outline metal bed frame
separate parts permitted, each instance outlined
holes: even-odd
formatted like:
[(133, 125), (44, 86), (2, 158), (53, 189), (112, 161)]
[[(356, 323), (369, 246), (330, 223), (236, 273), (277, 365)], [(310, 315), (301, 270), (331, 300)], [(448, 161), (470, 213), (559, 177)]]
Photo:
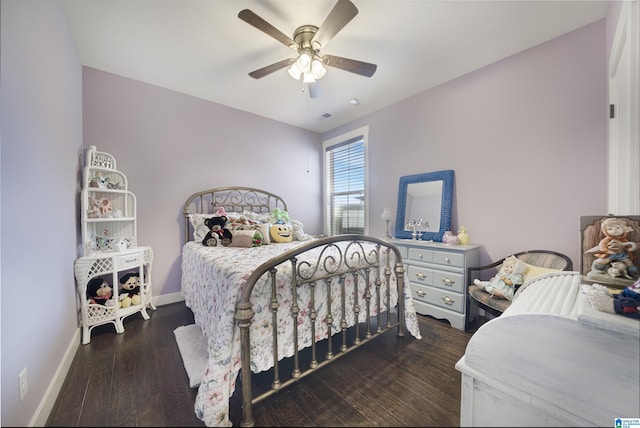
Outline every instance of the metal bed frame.
[[(253, 426), (255, 422), (251, 406), (267, 397), (384, 333), (397, 327), (397, 336), (404, 336), (405, 325), (404, 306), (404, 267), (401, 254), (396, 246), (381, 239), (360, 235), (339, 235), (308, 241), (273, 258), (256, 268), (249, 277), (235, 310), (235, 320), (240, 330), (241, 350), (242, 416), (241, 426)], [(279, 304), (276, 291), (276, 280), (279, 269), (287, 263), (291, 265), (292, 302), (291, 315), (294, 319), (294, 355), (287, 360), (293, 361), (293, 370), (289, 379), (281, 382), (277, 351), (273, 353), (273, 379), (269, 390), (253, 397), (251, 383), (252, 370), (243, 368), (251, 367), (250, 327), (255, 313), (250, 300), (251, 294), (258, 280), (267, 274), (271, 285), (271, 299), (273, 350), (278, 349), (277, 316)], [(275, 207), (286, 210), (286, 204), (282, 198), (269, 192), (249, 187), (219, 187), (195, 193), (188, 198), (184, 206), (185, 228), (185, 242), (189, 240), (191, 231), (190, 214), (214, 213), (222, 205), (227, 212), (241, 212), (245, 210), (261, 213), (270, 213)], [(331, 293), (327, 293), (327, 324), (339, 323), (341, 336), (339, 349), (333, 350), (331, 337), (327, 341), (327, 353), (322, 357), (317, 354), (315, 331), (317, 316), (313, 292), (323, 285), (329, 287), (337, 277), (340, 290), (340, 302), (331, 301)], [(310, 287), (311, 303), (309, 314), (311, 325), (311, 360), (306, 368), (301, 367), (298, 346), (297, 318), (300, 311), (296, 297), (295, 288)], [(366, 323), (357, 323), (349, 329), (345, 317), (346, 277), (352, 275), (356, 294), (363, 292), (366, 300), (366, 308), (359, 308), (357, 298), (353, 309), (357, 320), (364, 309)], [(381, 288), (383, 281), (390, 285), (392, 273), (395, 277), (398, 294), (397, 303), (393, 309), (390, 304), (390, 287)], [(382, 298), (386, 304), (386, 317), (381, 311)], [(358, 284), (358, 277), (364, 277), (363, 285)], [(308, 257), (311, 250), (315, 253), (312, 261)], [(397, 317), (392, 316), (395, 308), (397, 312)], [(377, 315), (371, 316), (374, 308)], [(354, 334), (348, 335), (348, 330)], [(376, 286), (370, 287), (371, 282)]]

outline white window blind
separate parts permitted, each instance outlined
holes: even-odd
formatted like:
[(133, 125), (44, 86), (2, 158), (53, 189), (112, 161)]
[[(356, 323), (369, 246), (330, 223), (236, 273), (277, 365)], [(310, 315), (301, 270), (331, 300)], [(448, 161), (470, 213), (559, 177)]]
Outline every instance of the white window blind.
[(329, 235), (344, 234), (364, 234), (366, 230), (366, 193), (366, 143), (364, 135), (357, 135), (342, 141), (332, 144), (325, 144), (325, 233)]

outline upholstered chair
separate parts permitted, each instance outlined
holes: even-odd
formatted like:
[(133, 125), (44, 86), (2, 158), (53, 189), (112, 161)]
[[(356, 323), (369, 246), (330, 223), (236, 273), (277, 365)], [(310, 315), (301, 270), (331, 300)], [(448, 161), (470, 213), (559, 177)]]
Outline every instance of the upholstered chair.
[[(473, 321), (477, 316), (479, 308), (496, 317), (501, 315), (511, 304), (510, 300), (493, 296), (482, 288), (474, 284), (474, 279), (486, 279), (497, 274), (506, 257), (487, 265), (468, 268), (468, 293), (466, 315), (465, 330), (469, 331)], [(568, 256), (554, 251), (544, 250), (530, 250), (513, 254), (527, 265), (523, 278), (523, 284), (529, 280), (545, 273), (562, 270), (567, 271), (573, 270), (573, 265), (571, 260)]]

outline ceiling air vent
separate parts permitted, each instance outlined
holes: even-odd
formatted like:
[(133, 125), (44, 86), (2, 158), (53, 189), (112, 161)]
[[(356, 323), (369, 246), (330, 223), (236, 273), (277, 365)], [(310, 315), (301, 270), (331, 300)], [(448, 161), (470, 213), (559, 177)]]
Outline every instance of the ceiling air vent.
[(329, 118), (333, 116), (329, 113), (325, 113), (321, 115), (319, 119), (320, 120), (328, 119)]

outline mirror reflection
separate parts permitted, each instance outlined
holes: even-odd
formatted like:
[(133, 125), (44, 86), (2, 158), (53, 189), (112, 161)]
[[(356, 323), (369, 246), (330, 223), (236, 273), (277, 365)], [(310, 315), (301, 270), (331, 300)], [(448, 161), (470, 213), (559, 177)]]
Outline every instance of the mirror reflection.
[(405, 226), (405, 230), (412, 230), (411, 224), (417, 224), (422, 227), (421, 231), (430, 232), (438, 232), (440, 228), (440, 219), (442, 204), (442, 198), (443, 180), (438, 181), (407, 184), (407, 189), (405, 219), (410, 220)]
[(445, 231), (450, 230), (454, 173), (453, 169), (442, 171), (405, 176), (400, 178), (396, 224), (396, 238), (403, 239), (415, 239), (441, 242)]

